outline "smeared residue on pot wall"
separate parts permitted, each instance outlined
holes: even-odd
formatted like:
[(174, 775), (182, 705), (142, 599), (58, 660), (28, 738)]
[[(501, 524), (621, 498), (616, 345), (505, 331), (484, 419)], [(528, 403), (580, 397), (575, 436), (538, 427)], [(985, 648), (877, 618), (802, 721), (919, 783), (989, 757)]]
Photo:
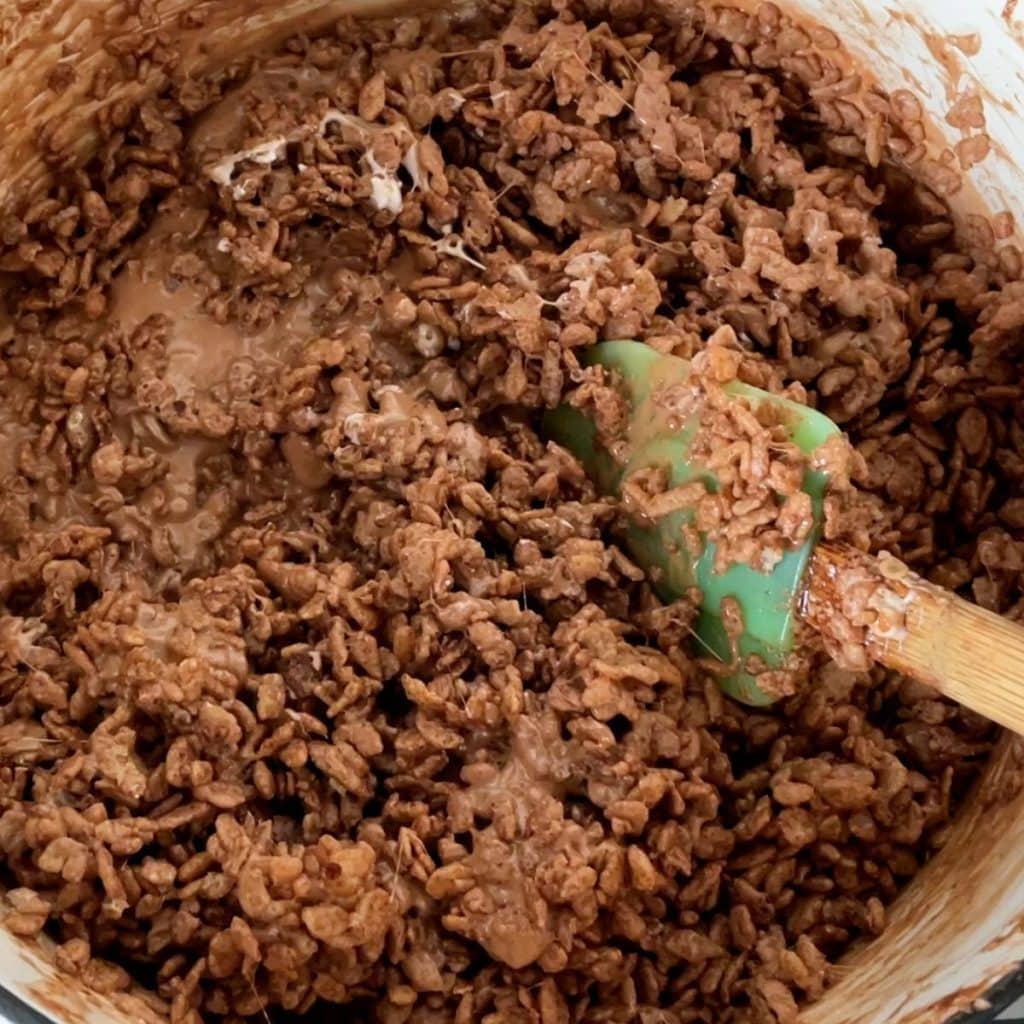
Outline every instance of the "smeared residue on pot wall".
[[(1006, 0), (1001, 12), (1002, 18), (1013, 39), (1024, 49), (1024, 12), (1017, 14), (1018, 0)], [(1024, 82), (1024, 74), (1018, 69), (1015, 74)]]
[(1024, 813), (1024, 740), (1005, 736), (966, 810), (962, 812), (943, 852), (919, 874), (891, 910), (885, 933), (869, 946), (858, 949), (844, 961), (849, 972), (821, 1003), (809, 1008), (801, 1017), (802, 1024), (857, 1024), (888, 1021), (897, 1024), (939, 1024), (968, 1009), (996, 981), (1011, 971), (1024, 954), (1024, 917), (1020, 903), (1021, 862), (1020, 833), (1009, 823)]
[[(40, 154), (45, 151), (62, 163), (75, 164), (86, 157), (97, 145), (92, 123), (98, 111), (117, 101), (135, 102), (160, 90), (170, 79), (199, 74), (273, 45), (299, 30), (315, 34), (345, 15), (393, 11), (403, 0), (290, 0), (281, 3), (250, 0), (158, 0), (146, 6), (124, 0), (44, 0), (31, 4), (0, 3), (0, 109), (3, 113), (4, 142), (0, 150), (0, 212), (21, 194), (43, 187), (47, 171)], [(172, 38), (180, 58), (163, 42)], [(129, 7), (139, 7), (139, 13), (129, 13)]]
[[(1024, 63), (1020, 46), (1024, 45), (1024, 22), (1015, 9), (1018, 0), (983, 0), (967, 6), (959, 0), (912, 0), (905, 2), (887, 0), (870, 7), (862, 0), (811, 0), (806, 4), (789, 1), (787, 10), (812, 11), (831, 24), (842, 26), (843, 40), (858, 60), (860, 70), (876, 73), (880, 86), (891, 91), (909, 89), (918, 96), (929, 114), (928, 155), (940, 175), (945, 167), (964, 178), (955, 205), (959, 214), (986, 212), (989, 216), (1017, 208), (1023, 191), (1015, 146), (1024, 109)], [(973, 95), (979, 102), (983, 120), (980, 126), (945, 119)], [(1020, 220), (1018, 216), (1011, 232), (1020, 245)]]
[[(50, 961), (54, 947), (50, 940), (44, 939), (37, 943), (16, 938), (0, 925), (0, 977), (4, 988), (14, 992), (41, 1013), (62, 1024), (162, 1024), (164, 1019), (159, 1017), (140, 996), (127, 992), (105, 997), (85, 988), (81, 982), (59, 972)], [(0, 907), (0, 923), (5, 912)]]

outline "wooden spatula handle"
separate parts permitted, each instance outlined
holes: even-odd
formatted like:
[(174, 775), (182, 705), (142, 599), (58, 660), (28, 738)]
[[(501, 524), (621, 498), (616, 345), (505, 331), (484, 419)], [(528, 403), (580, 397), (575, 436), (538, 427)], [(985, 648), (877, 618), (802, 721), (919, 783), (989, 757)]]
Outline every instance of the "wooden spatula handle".
[(885, 556), (876, 558), (851, 549), (819, 544), (811, 558), (801, 610), (804, 620), (821, 633), (832, 650), (839, 648), (855, 658), (857, 646), (876, 662), (936, 688), (940, 692), (1015, 732), (1024, 734), (1024, 627), (967, 601), (917, 576), (898, 560)]

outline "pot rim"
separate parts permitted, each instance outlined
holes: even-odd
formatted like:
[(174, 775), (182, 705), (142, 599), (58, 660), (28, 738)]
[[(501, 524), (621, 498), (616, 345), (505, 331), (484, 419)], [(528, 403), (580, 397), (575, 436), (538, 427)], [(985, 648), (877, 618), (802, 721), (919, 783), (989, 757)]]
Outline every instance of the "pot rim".
[[(997, 1024), (1024, 1024), (1024, 1019), (1014, 1018), (999, 1019), (1000, 1013), (1024, 995), (1024, 961), (994, 984), (982, 998), (986, 1007), (957, 1015), (950, 1019), (949, 1024)], [(57, 1019), (39, 1012), (0, 982), (0, 1024), (55, 1024), (64, 1024)]]

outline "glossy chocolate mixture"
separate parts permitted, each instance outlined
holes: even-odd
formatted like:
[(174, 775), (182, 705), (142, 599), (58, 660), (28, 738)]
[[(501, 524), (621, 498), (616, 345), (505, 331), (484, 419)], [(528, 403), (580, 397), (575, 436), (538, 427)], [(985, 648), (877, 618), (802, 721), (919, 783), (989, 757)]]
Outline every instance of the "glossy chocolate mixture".
[[(690, 645), (691, 604), (662, 607), (617, 542), (627, 511), (596, 493), (572, 458), (539, 438), (538, 414), (567, 397), (601, 406), (601, 382), (580, 368), (580, 352), (599, 338), (632, 337), (689, 358), (708, 345), (743, 379), (818, 405), (850, 433), (856, 498), (835, 522), (836, 534), (864, 548), (887, 549), (936, 582), (1018, 617), (1024, 553), (1024, 426), (1018, 365), (1024, 306), (1020, 255), (981, 221), (958, 243), (943, 195), (957, 180), (925, 158), (916, 103), (883, 96), (844, 71), (832, 32), (788, 23), (771, 3), (752, 13), (625, 0), (484, 5), (452, 14), (339, 27), (209, 81), (184, 81), (136, 111), (116, 106), (103, 116), (103, 148), (84, 171), (62, 172), (51, 196), (0, 222), (5, 315), (0, 328), (0, 864), (16, 933), (54, 937), (60, 966), (103, 992), (141, 985), (156, 1013), (180, 1024), (314, 1017), (388, 1022), (786, 1024), (830, 982), (833, 961), (855, 940), (883, 930), (887, 904), (942, 843), (957, 802), (990, 747), (988, 724), (897, 677), (818, 661), (799, 693), (764, 711), (729, 703)], [(747, 488), (753, 437), (736, 440), (737, 487)], [(771, 521), (800, 534), (798, 501)], [(153, 59), (172, 59), (167, 45), (139, 37)]]

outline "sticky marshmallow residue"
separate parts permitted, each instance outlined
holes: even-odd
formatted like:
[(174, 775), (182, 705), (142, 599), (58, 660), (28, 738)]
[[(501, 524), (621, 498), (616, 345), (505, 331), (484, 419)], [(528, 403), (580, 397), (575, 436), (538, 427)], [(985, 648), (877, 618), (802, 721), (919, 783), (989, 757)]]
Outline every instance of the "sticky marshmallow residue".
[(402, 188), (395, 172), (385, 168), (376, 160), (371, 151), (366, 151), (365, 159), (371, 171), (371, 199), (378, 210), (390, 212), (397, 215), (402, 209)]
[(464, 241), (461, 237), (453, 233), (450, 226), (445, 226), (442, 237), (431, 243), (431, 247), (440, 254), (457, 258), (481, 270), (487, 270), (486, 266), (469, 254), (466, 250)]
[[(208, 169), (208, 175), (218, 186), (231, 187), (240, 165), (247, 162), (268, 166), (284, 158), (288, 143), (297, 139), (298, 135), (276, 137), (221, 158)], [(401, 212), (403, 199), (402, 186), (396, 172), (382, 166), (367, 146), (363, 156), (371, 174), (371, 201), (378, 210), (397, 214)], [(323, 137), (333, 124), (354, 129), (365, 147), (374, 133), (383, 130), (359, 117), (331, 108), (324, 113), (317, 126), (317, 133)], [(419, 140), (414, 140), (406, 150), (402, 159), (402, 166), (409, 172), (414, 188), (425, 188), (425, 177), (419, 164), (418, 153)], [(235, 184), (234, 195), (236, 199), (244, 197), (244, 187)], [(467, 256), (461, 256), (476, 265), (481, 266)]]
[(249, 162), (269, 166), (284, 157), (288, 141), (287, 137), (281, 136), (266, 141), (244, 150), (227, 155), (210, 167), (208, 174), (214, 182), (225, 187), (230, 186), (240, 163)]
[(419, 140), (413, 142), (404, 155), (402, 161), (402, 166), (408, 171), (413, 183), (413, 190), (418, 189), (423, 189), (425, 181), (419, 162), (418, 154)]
[[(396, 215), (402, 211), (402, 187), (396, 173), (382, 166), (376, 159), (370, 149), (366, 148), (363, 158), (371, 171), (371, 201), (379, 211), (386, 211)], [(319, 124), (319, 131), (322, 136), (332, 124), (355, 129), (364, 145), (371, 139), (374, 133), (382, 130), (357, 116), (347, 114), (331, 107), (322, 117)], [(409, 149), (414, 151), (415, 141)]]

